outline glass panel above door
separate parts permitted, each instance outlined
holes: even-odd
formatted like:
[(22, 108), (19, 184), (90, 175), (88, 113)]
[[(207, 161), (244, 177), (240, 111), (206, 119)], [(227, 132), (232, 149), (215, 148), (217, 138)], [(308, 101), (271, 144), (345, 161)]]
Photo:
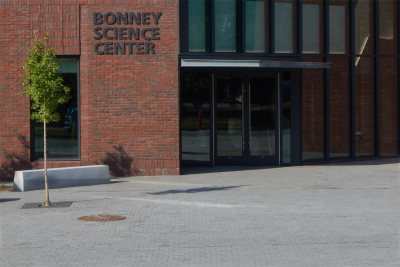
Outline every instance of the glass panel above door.
[(293, 2), (286, 0), (275, 1), (275, 53), (293, 53), (294, 49), (294, 41), (293, 43), (294, 38), (293, 21), (294, 13)]
[(188, 13), (189, 47), (189, 52), (206, 52), (206, 21), (205, 0), (190, 0), (188, 3)]
[(265, 5), (265, 0), (246, 0), (245, 3), (245, 52), (264, 52), (265, 50)]
[(320, 4), (323, 4), (318, 2), (314, 4), (303, 4), (302, 9), (303, 15), (302, 13), (303, 22), (302, 20), (303, 28), (303, 44), (302, 42), (303, 49), (303, 53), (320, 53), (320, 46), (319, 42), (320, 38), (319, 34), (320, 30)]
[(214, 0), (214, 27), (215, 52), (236, 52), (236, 0)]

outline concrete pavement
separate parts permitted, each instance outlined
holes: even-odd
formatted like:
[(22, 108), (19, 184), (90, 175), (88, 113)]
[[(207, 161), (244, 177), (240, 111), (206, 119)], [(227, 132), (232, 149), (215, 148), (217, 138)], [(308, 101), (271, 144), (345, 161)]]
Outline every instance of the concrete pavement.
[[(397, 159), (342, 164), (256, 169), (229, 168), (197, 169), (189, 170), (189, 174), (177, 176), (137, 177), (117, 179), (112, 184), (50, 190), (51, 201), (73, 201), (72, 207), (44, 209), (19, 209), (25, 203), (42, 201), (44, 193), (40, 191), (24, 192), (0, 192), (0, 266), (400, 266), (400, 236), (399, 183), (400, 165)], [(78, 217), (93, 214), (114, 214), (126, 216), (126, 221), (100, 223), (78, 221)]]

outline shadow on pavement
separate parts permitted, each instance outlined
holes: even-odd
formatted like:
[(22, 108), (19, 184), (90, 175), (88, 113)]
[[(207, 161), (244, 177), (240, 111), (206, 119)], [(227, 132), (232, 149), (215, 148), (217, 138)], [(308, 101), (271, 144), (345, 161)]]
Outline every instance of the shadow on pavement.
[[(110, 183), (111, 184), (125, 183), (128, 181), (123, 181), (111, 180)], [(113, 179), (115, 179), (114, 177)]]
[(148, 193), (148, 194), (153, 195), (163, 195), (170, 194), (189, 193), (194, 193), (207, 192), (216, 191), (227, 190), (237, 188), (244, 186), (245, 185), (240, 185), (238, 186), (233, 186), (213, 187), (202, 187), (198, 188), (182, 189), (174, 189), (163, 191), (156, 192), (152, 193)]
[(344, 161), (332, 162), (324, 164), (322, 165), (331, 166), (360, 166), (377, 165), (396, 164), (400, 163), (400, 157), (393, 157), (395, 158), (375, 159), (374, 160), (368, 159), (359, 159), (351, 161)]
[(21, 199), (22, 198), (0, 198), (0, 203), (4, 202), (17, 201)]
[[(212, 173), (229, 172), (241, 171), (269, 169), (302, 166), (301, 163), (300, 165), (286, 166), (216, 166), (212, 167), (208, 166), (198, 167), (183, 167), (181, 171), (181, 175), (200, 174)], [(317, 161), (315, 162), (307, 162), (302, 165), (305, 166), (312, 166), (316, 165), (323, 166), (360, 166), (377, 165), (396, 164), (400, 163), (400, 157), (389, 157), (391, 158), (375, 159), (362, 159), (362, 158), (354, 160), (343, 159), (339, 160), (333, 160), (330, 162)]]
[(181, 175), (195, 174), (199, 174), (227, 172), (243, 171), (252, 170), (270, 169), (277, 168), (288, 167), (286, 166), (217, 166), (213, 167), (205, 166), (203, 167), (183, 167), (181, 171)]

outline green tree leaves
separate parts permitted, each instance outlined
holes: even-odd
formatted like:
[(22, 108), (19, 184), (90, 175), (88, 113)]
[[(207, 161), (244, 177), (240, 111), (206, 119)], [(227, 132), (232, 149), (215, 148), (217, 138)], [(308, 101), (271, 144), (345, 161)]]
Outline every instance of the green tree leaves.
[(59, 72), (60, 65), (56, 61), (56, 56), (55, 52), (48, 44), (48, 37), (47, 35), (40, 40), (37, 36), (37, 32), (35, 32), (35, 42), (33, 46), (30, 50), (26, 59), (23, 65), (23, 68), (26, 74), (23, 83), (26, 93), (31, 99), (31, 115), (32, 119), (42, 122), (57, 122), (61, 118), (57, 110), (59, 105), (67, 102), (70, 97), (70, 89), (63, 84), (63, 79)]

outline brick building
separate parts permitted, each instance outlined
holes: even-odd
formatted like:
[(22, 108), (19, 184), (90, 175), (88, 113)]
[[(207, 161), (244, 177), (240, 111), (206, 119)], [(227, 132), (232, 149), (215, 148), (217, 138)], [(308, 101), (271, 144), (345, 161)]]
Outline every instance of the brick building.
[(49, 33), (51, 45), (56, 51), (64, 80), (72, 89), (72, 97), (68, 104), (60, 107), (61, 121), (48, 126), (50, 167), (109, 164), (114, 175), (156, 175), (179, 174), (182, 167), (192, 165), (284, 165), (393, 156), (399, 156), (399, 5), (397, 0), (374, 1), (365, 0), (169, 0), (1, 0), (0, 5), (0, 25), (2, 56), (0, 67), (0, 176), (11, 177), (14, 170), (41, 167), (43, 126), (30, 121), (30, 103), (23, 93), (21, 64), (33, 42), (33, 32)]

